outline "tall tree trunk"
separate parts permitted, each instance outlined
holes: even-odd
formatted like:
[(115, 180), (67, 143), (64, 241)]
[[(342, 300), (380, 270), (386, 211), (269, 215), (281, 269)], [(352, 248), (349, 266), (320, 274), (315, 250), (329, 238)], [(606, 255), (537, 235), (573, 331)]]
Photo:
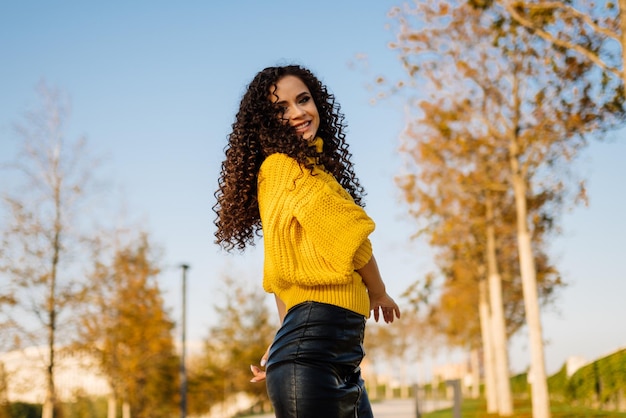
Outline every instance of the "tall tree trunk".
[(486, 228), (487, 240), (486, 250), (487, 272), (489, 287), (489, 295), (493, 335), (493, 340), (495, 368), (496, 388), (498, 404), (498, 412), (500, 416), (511, 416), (513, 412), (513, 408), (511, 390), (509, 378), (509, 365), (507, 347), (506, 325), (504, 315), (501, 280), (498, 269), (496, 251), (493, 201), (491, 195), (487, 191), (486, 202), (486, 208), (487, 224)]
[(529, 374), (529, 379), (531, 386), (532, 414), (533, 418), (550, 418), (551, 416), (544, 356), (544, 350), (536, 278), (536, 269), (532, 247), (532, 243), (528, 223), (526, 174), (522, 168), (520, 160), (520, 147), (518, 141), (519, 116), (522, 112), (520, 96), (518, 71), (519, 63), (515, 63), (512, 79), (513, 118), (509, 138), (509, 162), (516, 209), (517, 237), (521, 279), (525, 306), (525, 312), (529, 335), (529, 342), (531, 353), (531, 364)]
[(622, 81), (624, 84), (624, 88), (626, 88), (626, 0), (619, 0), (619, 24), (621, 35), (620, 43), (622, 46)]
[(53, 416), (53, 404), (50, 399), (50, 394), (46, 392), (46, 399), (44, 402), (42, 410), (42, 418), (52, 418)]
[(116, 418), (117, 416), (117, 400), (114, 392), (112, 390), (108, 397), (107, 410), (107, 418)]
[(42, 418), (54, 418), (54, 408), (56, 404), (56, 394), (54, 378), (55, 358), (55, 344), (57, 316), (57, 302), (56, 295), (57, 273), (61, 248), (61, 233), (62, 227), (61, 210), (61, 183), (60, 179), (57, 175), (58, 171), (58, 159), (53, 160), (53, 172), (57, 181), (53, 184), (55, 211), (54, 235), (52, 245), (53, 254), (52, 255), (48, 294), (47, 312), (48, 318), (47, 330), (48, 332), (48, 355), (46, 395), (42, 411)]
[(130, 404), (127, 402), (129, 401), (125, 401), (122, 406), (122, 418), (131, 418), (131, 411)]
[(486, 279), (481, 279), (479, 283), (479, 314), (483, 347), (483, 352), (485, 379), (485, 388), (487, 404), (487, 412), (491, 414), (497, 413), (498, 409), (494, 361), (493, 350), (493, 339), (491, 323), (491, 317), (488, 300), (488, 291)]
[(470, 352), (470, 361), (471, 367), (472, 385), (470, 395), (472, 399), (478, 399), (480, 396), (480, 365), (479, 352), (478, 348), (474, 347)]
[(536, 278), (536, 270), (532, 248), (531, 237), (528, 225), (527, 216), (526, 187), (525, 179), (521, 172), (518, 155), (516, 138), (512, 138), (511, 143), (510, 161), (517, 216), (517, 235), (519, 256), (526, 317), (529, 335), (531, 355), (531, 365), (529, 375), (529, 380), (531, 385), (532, 405), (533, 418), (550, 418), (550, 412), (546, 372), (545, 368), (544, 351)]
[(54, 407), (56, 403), (56, 397), (54, 379), (55, 355), (55, 347), (54, 349), (55, 339), (56, 309), (55, 304), (55, 274), (52, 274), (50, 287), (48, 315), (49, 319), (48, 328), (48, 364), (46, 370), (46, 396), (42, 411), (42, 418), (54, 418)]
[(530, 235), (527, 222), (526, 201), (526, 186), (523, 178), (518, 174), (513, 174), (513, 183), (516, 202), (519, 256), (525, 306), (526, 318), (529, 335), (531, 354), (531, 364), (529, 378), (531, 386), (533, 418), (550, 418), (550, 412), (546, 372), (545, 368), (544, 351), (536, 278), (536, 271)]
[(8, 390), (7, 373), (4, 364), (0, 360), (0, 418), (12, 418), (8, 396)]
[(400, 368), (401, 372), (400, 398), (403, 399), (409, 398), (409, 386), (407, 382), (407, 367), (405, 362), (401, 362)]

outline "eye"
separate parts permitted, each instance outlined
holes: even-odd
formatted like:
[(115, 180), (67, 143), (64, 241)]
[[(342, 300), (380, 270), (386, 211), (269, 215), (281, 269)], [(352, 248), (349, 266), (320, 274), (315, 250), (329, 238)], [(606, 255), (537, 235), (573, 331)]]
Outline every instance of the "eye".
[(300, 104), (304, 104), (308, 102), (308, 101), (312, 99), (311, 98), (310, 96), (303, 96), (300, 100), (299, 102)]

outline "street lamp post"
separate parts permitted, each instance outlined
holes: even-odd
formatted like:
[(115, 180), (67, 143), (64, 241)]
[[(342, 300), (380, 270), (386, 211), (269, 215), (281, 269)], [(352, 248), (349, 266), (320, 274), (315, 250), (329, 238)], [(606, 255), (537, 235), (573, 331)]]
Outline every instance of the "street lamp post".
[(181, 418), (186, 418), (187, 414), (187, 384), (186, 361), (186, 279), (187, 271), (190, 266), (186, 264), (181, 264), (182, 272), (182, 322), (181, 345), (181, 352), (180, 375), (181, 382), (180, 391), (180, 406)]

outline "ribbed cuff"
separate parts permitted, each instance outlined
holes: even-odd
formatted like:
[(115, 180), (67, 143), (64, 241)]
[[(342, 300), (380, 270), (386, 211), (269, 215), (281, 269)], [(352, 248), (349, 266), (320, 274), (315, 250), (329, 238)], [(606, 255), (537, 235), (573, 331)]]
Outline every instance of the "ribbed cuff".
[(369, 317), (370, 311), (370, 302), (366, 288), (359, 274), (354, 271), (352, 283), (345, 285), (334, 285), (309, 287), (303, 286), (294, 286), (280, 292), (279, 296), (286, 306), (287, 310), (300, 303), (307, 301), (312, 301), (330, 304), (350, 310), (366, 317)]

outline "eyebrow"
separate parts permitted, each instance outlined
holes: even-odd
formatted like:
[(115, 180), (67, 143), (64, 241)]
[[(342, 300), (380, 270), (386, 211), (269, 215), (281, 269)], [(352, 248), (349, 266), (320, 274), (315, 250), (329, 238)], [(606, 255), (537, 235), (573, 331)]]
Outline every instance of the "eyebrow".
[[(296, 100), (300, 99), (301, 97), (306, 95), (310, 95), (310, 92), (304, 91), (303, 91), (296, 96)], [(274, 104), (278, 105), (286, 103), (286, 100), (281, 100), (274, 102)]]

